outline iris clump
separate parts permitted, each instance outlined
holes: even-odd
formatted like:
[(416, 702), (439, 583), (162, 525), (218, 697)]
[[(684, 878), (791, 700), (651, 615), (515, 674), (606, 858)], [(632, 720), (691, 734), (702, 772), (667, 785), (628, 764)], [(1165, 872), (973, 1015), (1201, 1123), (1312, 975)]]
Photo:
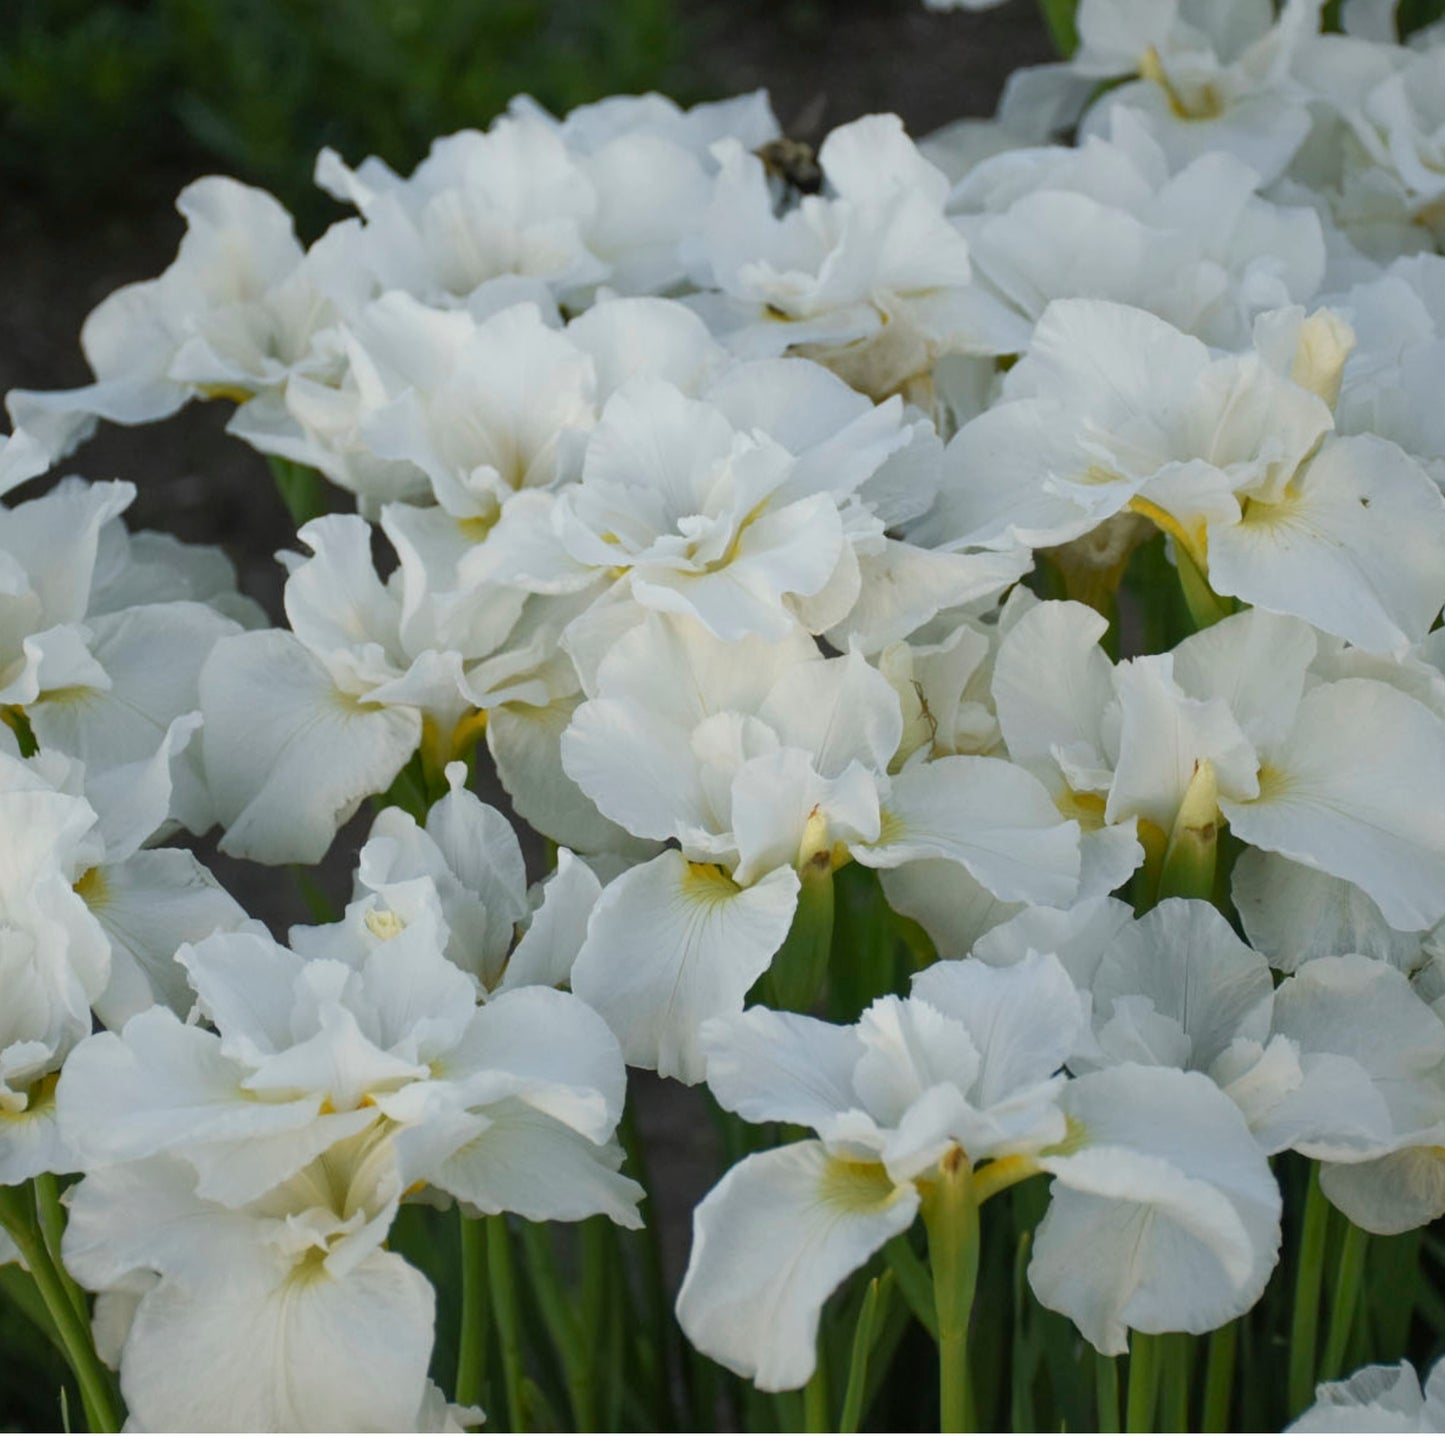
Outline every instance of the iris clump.
[[(620, 96), (555, 117), (524, 95), (487, 128), (441, 137), (413, 172), (324, 149), (315, 179), (354, 212), (307, 245), (274, 196), (218, 175), (181, 192), (186, 234), (170, 267), (103, 300), (81, 331), (93, 381), (68, 391), (11, 391), (0, 481), (0, 571), (0, 1284), (63, 1358), (91, 1429), (1056, 1429), (1429, 1429), (1438, 1425), (1445, 1154), (1445, 485), (1442, 24), (1399, 35), (1389, 5), (1086, 1), (1047, 7), (1072, 56), (1014, 78), (997, 115), (914, 141), (891, 115), (839, 125), (814, 153), (781, 132), (764, 93), (684, 109), (659, 95)], [(300, 545), (282, 552), (285, 626), (271, 626), (219, 552), (124, 527), (133, 484), (42, 478), (100, 425), (146, 425), (193, 403), (229, 408), (228, 430), (271, 460)], [(231, 896), (194, 852), (213, 829), (223, 855), (298, 870), (315, 911), (278, 937)], [(673, 1198), (664, 1113), (690, 1090), (710, 1177), (677, 1260), (658, 1238)], [(358, 813), (370, 822), (343, 900), (310, 875)]]

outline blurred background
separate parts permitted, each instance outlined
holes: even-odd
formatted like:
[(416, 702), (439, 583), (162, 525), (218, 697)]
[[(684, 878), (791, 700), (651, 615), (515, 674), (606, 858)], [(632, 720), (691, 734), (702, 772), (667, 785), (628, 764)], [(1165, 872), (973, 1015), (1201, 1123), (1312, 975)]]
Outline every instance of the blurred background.
[[(1012, 69), (1054, 58), (1035, 3), (1018, 0), (985, 14), (931, 15), (918, 0), (326, 0), (3, 0), (0, 59), (0, 389), (69, 387), (90, 380), (77, 340), (86, 313), (119, 284), (156, 275), (171, 261), (183, 228), (172, 201), (194, 177), (219, 171), (271, 189), (292, 211), (307, 242), (345, 213), (310, 183), (317, 149), (331, 144), (352, 164), (373, 153), (408, 173), (437, 135), (486, 123), (521, 91), (558, 113), (609, 94), (657, 89), (686, 104), (767, 86), (783, 127), (807, 140), (865, 112), (897, 111), (917, 136), (962, 115), (990, 114)], [(223, 431), (229, 404), (191, 405), (172, 421), (133, 430), (107, 426), (66, 465), (90, 479), (128, 478), (140, 488), (126, 521), (225, 548), (239, 568), (242, 587), (279, 619), (281, 572), (273, 553), (294, 539), (263, 459)], [(0, 1430), (55, 1429), (64, 1372), (11, 1269), (0, 1276)], [(675, 1266), (686, 1252), (688, 1207), (715, 1177), (699, 1103), (680, 1090), (650, 1088), (644, 1131), (663, 1170), (664, 1239)], [(209, 846), (201, 855), (248, 908), (278, 928), (303, 915), (286, 873), (222, 858)], [(340, 896), (369, 819), (365, 809), (334, 848), (326, 880)]]

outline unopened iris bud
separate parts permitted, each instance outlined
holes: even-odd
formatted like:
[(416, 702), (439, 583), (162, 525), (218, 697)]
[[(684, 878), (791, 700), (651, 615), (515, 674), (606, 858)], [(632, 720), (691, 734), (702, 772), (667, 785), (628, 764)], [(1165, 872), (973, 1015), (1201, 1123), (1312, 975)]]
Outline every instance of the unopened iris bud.
[(1344, 367), (1356, 340), (1356, 334), (1344, 318), (1327, 309), (1319, 309), (1300, 324), (1293, 361), (1290, 370), (1290, 380), (1314, 393), (1333, 409), (1338, 401)]
[(1175, 819), (1161, 872), (1159, 896), (1210, 898), (1213, 890), (1220, 816), (1216, 773), (1212, 761), (1205, 759), (1198, 762)]

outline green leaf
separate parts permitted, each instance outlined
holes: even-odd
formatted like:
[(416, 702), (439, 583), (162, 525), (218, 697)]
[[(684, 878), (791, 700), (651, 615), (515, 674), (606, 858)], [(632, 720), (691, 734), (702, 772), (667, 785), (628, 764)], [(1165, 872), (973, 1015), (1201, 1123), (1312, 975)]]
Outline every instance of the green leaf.
[(1040, 11), (1055, 48), (1061, 58), (1067, 59), (1077, 50), (1079, 41), (1075, 20), (1077, 0), (1039, 0)]

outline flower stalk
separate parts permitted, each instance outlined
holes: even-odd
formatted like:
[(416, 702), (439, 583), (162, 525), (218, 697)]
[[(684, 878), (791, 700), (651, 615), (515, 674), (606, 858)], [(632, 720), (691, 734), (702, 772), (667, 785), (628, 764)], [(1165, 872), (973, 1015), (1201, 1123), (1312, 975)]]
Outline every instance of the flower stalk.
[(829, 1394), (824, 1355), (820, 1353), (818, 1365), (813, 1375), (804, 1388), (802, 1397), (804, 1428), (805, 1433), (830, 1433)]
[(1311, 1163), (1297, 1262), (1288, 1372), (1288, 1403), (1291, 1416), (1298, 1415), (1308, 1406), (1314, 1391), (1317, 1336), (1329, 1207), (1319, 1184), (1319, 1164)]
[(1159, 1392), (1159, 1356), (1160, 1342), (1157, 1336), (1130, 1332), (1130, 1360), (1128, 1382), (1127, 1433), (1153, 1433)]
[(1100, 1434), (1115, 1434), (1120, 1432), (1120, 1410), (1117, 1362), (1114, 1357), (1095, 1353), (1095, 1382), (1097, 1405), (1097, 1426)]
[(978, 1207), (970, 1161), (962, 1149), (955, 1147), (944, 1159), (924, 1200), (923, 1213), (927, 1229), (938, 1326), (940, 1366), (940, 1430), (946, 1434), (973, 1429), (973, 1409), (968, 1359), (968, 1331), (978, 1277), (979, 1249)]
[(521, 1339), (511, 1244), (506, 1218), (502, 1215), (486, 1216), (487, 1271), (492, 1307), (501, 1346), (504, 1388), (509, 1427), (514, 1433), (525, 1428), (523, 1392)]
[(109, 1373), (96, 1353), (83, 1304), (78, 1311), (71, 1296), (79, 1291), (48, 1249), (40, 1215), (40, 1190), (16, 1185), (0, 1187), (0, 1223), (17, 1247), (50, 1316), (79, 1387), (87, 1422), (92, 1433), (117, 1433), (122, 1425)]
[(767, 975), (767, 987), (776, 1008), (807, 1013), (815, 1007), (827, 982), (834, 921), (834, 887), (832, 854), (825, 848), (809, 851), (799, 864), (800, 886), (796, 911), (786, 939), (775, 955)]
[(1209, 1341), (1204, 1388), (1204, 1397), (1201, 1431), (1207, 1434), (1221, 1433), (1228, 1429), (1233, 1391), (1238, 1341), (1238, 1320), (1233, 1320), (1212, 1333)]
[(456, 1403), (466, 1406), (480, 1404), (485, 1362), (489, 1317), (487, 1309), (488, 1278), (487, 1269), (488, 1244), (485, 1218), (470, 1217), (459, 1211), (462, 1272), (462, 1296), (456, 1388)]

